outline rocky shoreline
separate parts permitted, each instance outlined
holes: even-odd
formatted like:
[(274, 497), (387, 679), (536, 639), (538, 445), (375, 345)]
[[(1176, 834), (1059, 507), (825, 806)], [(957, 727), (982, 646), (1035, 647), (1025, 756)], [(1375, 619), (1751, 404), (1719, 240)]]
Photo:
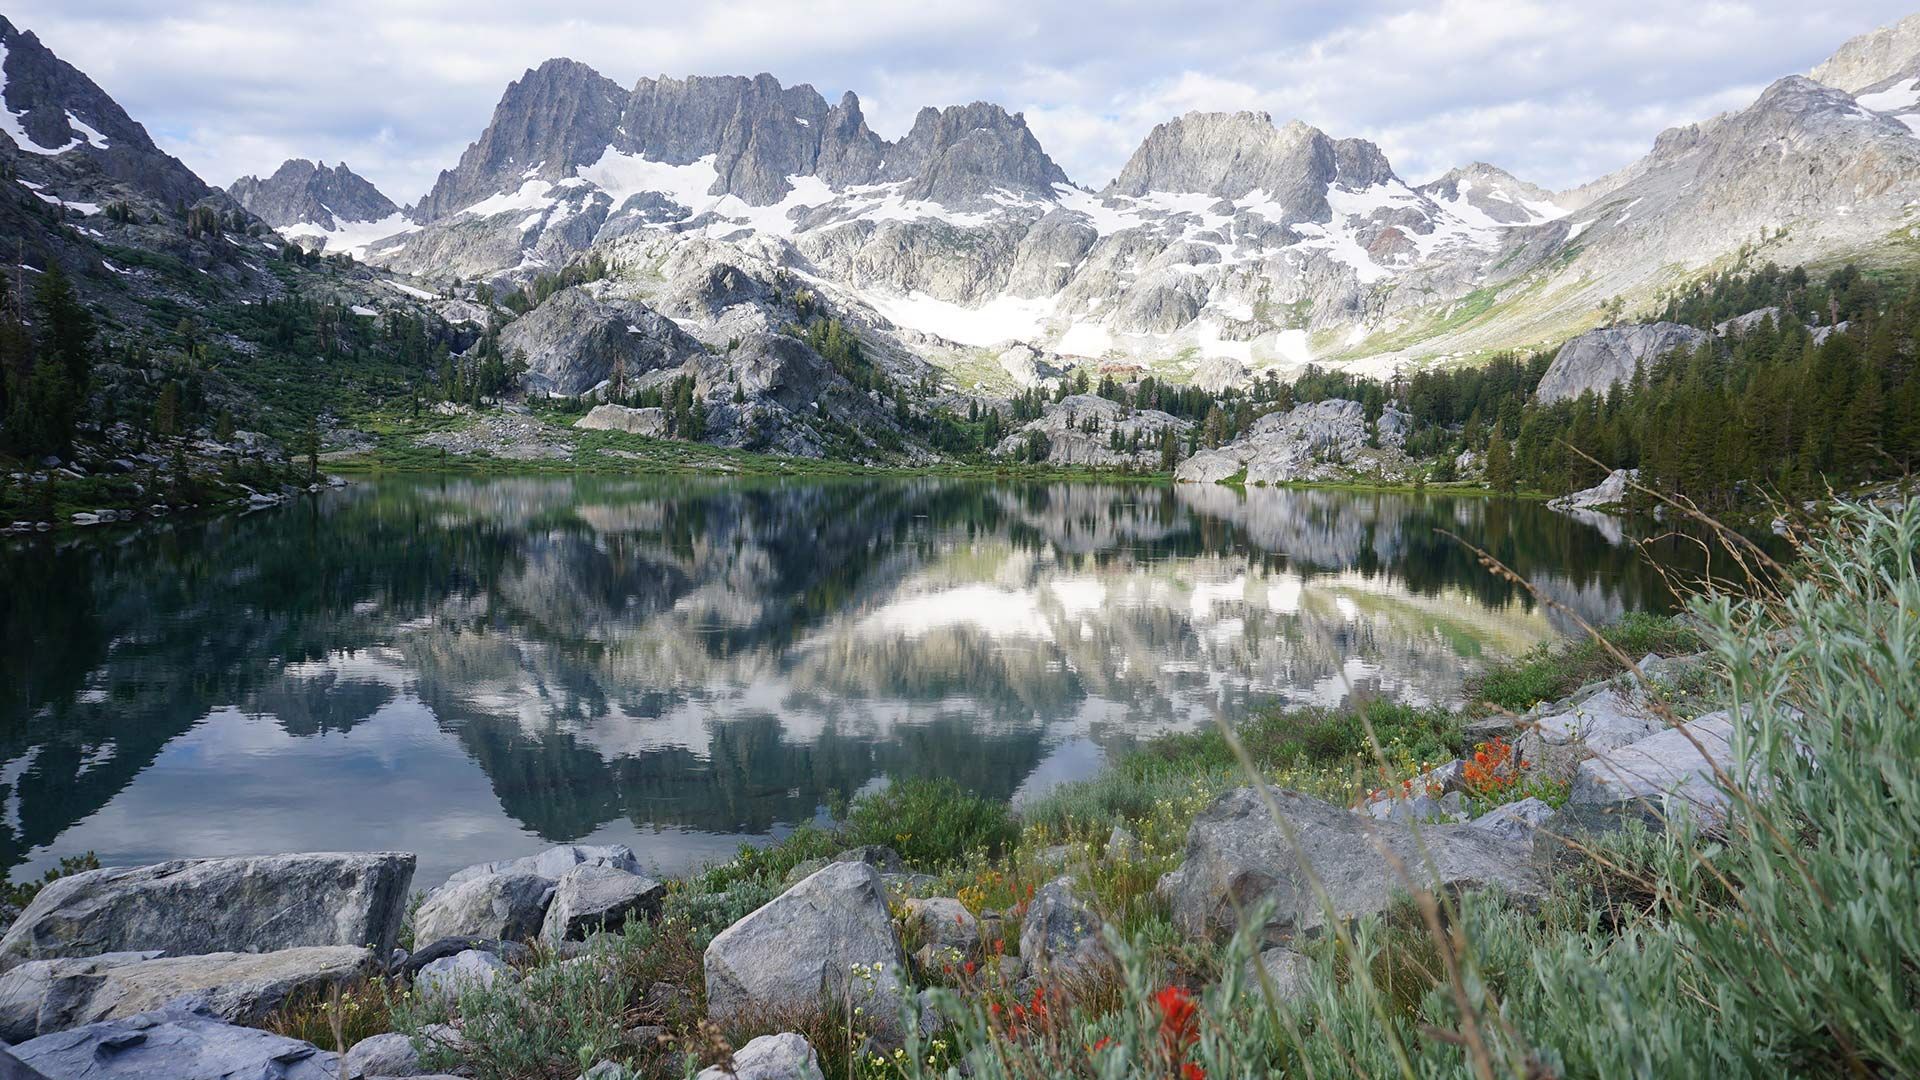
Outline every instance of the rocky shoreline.
[[(317, 853), (202, 859), (86, 871), (46, 883), (0, 941), (0, 1077), (57, 1079), (149, 1076), (278, 1080), (474, 1075), (464, 1041), (501, 993), (541, 1001), (566, 979), (617, 979), (635, 930), (659, 931), (649, 948), (671, 949), (662, 901), (691, 884), (654, 879), (630, 847), (564, 845), (525, 857), (465, 867), (423, 895), (411, 893), (416, 856), (401, 852)], [(1535, 836), (1572, 837), (1647, 819), (1650, 804), (1713, 815), (1724, 798), (1711, 776), (1729, 762), (1726, 713), (1706, 714), (1674, 730), (1660, 720), (1648, 694), (1616, 677), (1516, 717), (1490, 717), (1468, 727), (1505, 757), (1448, 761), (1349, 809), (1277, 787), (1229, 789), (1193, 815), (1178, 864), (1154, 889), (1180, 932), (1197, 944), (1253, 932), (1261, 971), (1285, 993), (1302, 993), (1309, 960), (1293, 947), (1330, 926), (1384, 913), (1410, 882), (1442, 894), (1491, 889), (1523, 909), (1547, 898), (1558, 849)], [(845, 1014), (849, 1038), (880, 1053), (935, 1036), (971, 991), (1039, 1001), (1114, 977), (1113, 937), (1079, 882), (1091, 863), (1117, 871), (1141, 857), (1140, 843), (1121, 825), (1100, 846), (1047, 848), (1036, 856), (1047, 876), (1024, 900), (999, 911), (942, 891), (943, 878), (912, 871), (891, 848), (869, 844), (794, 866), (772, 897), (729, 919), (699, 955), (696, 978), (627, 988), (652, 1016), (691, 1018), (696, 1029), (752, 1034), (738, 1046), (690, 1046), (650, 1019), (620, 1031), (631, 1059), (582, 1062), (582, 1080), (699, 1073), (706, 1080), (823, 1075), (800, 1019)], [(344, 1055), (268, 1029), (290, 1009), (368, 984), (385, 985), (421, 1017), (443, 1018), (346, 1040)], [(1477, 768), (1497, 771), (1523, 762), (1568, 788), (1564, 807), (1518, 797), (1469, 818), (1461, 802)], [(1647, 657), (1639, 666), (1658, 685), (1686, 682), (1705, 668), (1705, 656)]]

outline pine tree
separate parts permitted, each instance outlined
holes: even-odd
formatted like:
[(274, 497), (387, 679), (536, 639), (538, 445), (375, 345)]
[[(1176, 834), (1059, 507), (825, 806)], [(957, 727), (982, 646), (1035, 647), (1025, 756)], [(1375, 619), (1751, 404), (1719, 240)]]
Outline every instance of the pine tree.
[(1489, 443), (1486, 456), (1485, 469), (1486, 484), (1494, 490), (1505, 493), (1511, 493), (1517, 488), (1510, 448), (1504, 438), (1496, 436)]

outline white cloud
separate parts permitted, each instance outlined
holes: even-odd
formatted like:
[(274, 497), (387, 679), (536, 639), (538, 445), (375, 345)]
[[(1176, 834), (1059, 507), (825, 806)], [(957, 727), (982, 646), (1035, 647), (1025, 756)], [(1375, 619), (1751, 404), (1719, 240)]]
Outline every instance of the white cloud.
[(1658, 0), (1571, 5), (1538, 0), (1431, 0), (1420, 5), (1289, 0), (1257, 7), (1211, 0), (1179, 5), (992, 0), (935, 6), (859, 0), (812, 6), (765, 0), (702, 5), (635, 5), (622, 0), (577, 0), (561, 14), (516, 0), (351, 0), (323, 5), (182, 0), (158, 8), (125, 0), (27, 0), (9, 16), (96, 79), (168, 148), (218, 185), (246, 172), (268, 173), (286, 156), (348, 161), (399, 201), (415, 200), (481, 130), (506, 83), (549, 56), (572, 55), (626, 86), (642, 75), (771, 72), (787, 83), (810, 82), (831, 100), (853, 88), (882, 135), (902, 135), (921, 106), (989, 99), (1025, 113), (1042, 143), (1076, 181), (1097, 186), (1110, 179), (1153, 125), (1189, 109), (1255, 109), (1380, 143), (1403, 175), (1417, 182), (1470, 159), (1487, 159), (1548, 187), (1572, 186), (1629, 163), (1666, 127), (1743, 105), (1773, 78), (1809, 68), (1849, 36), (1907, 13), (1895, 0), (1816, 6), (1781, 0), (1684, 5)]

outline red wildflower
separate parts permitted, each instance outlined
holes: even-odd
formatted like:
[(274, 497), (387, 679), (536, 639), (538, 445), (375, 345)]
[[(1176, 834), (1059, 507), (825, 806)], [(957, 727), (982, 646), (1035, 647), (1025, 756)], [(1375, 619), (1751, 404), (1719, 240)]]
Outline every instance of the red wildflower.
[(1181, 1080), (1206, 1080), (1207, 1075), (1204, 1069), (1196, 1063), (1189, 1062), (1182, 1065), (1181, 1070)]
[(1171, 985), (1157, 993), (1154, 1000), (1161, 1015), (1161, 1035), (1170, 1055), (1177, 1057), (1185, 1048), (1197, 1040), (1197, 1006), (1191, 995), (1185, 988)]

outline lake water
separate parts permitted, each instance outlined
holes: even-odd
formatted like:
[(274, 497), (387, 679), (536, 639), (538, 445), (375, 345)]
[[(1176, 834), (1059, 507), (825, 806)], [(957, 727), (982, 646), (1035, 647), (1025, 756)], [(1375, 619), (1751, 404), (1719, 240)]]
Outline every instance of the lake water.
[(1438, 529), (1485, 547), (1589, 619), (1668, 603), (1657, 573), (1611, 519), (1574, 520), (1533, 503), (1477, 498), (1094, 484), (1015, 485), (934, 480), (781, 484), (698, 479), (374, 479), (288, 507), (201, 522), (6, 542), (0, 552), (0, 864), (18, 876), (87, 849), (111, 866), (186, 856), (325, 849), (417, 850), (423, 886), (462, 865), (569, 841), (624, 842), (672, 873), (822, 814), (824, 804), (903, 774), (939, 774), (995, 796), (1024, 796), (1093, 773), (1133, 740), (1240, 716), (1267, 701), (1337, 705), (1357, 694), (1450, 704), (1474, 668), (1567, 630)]

